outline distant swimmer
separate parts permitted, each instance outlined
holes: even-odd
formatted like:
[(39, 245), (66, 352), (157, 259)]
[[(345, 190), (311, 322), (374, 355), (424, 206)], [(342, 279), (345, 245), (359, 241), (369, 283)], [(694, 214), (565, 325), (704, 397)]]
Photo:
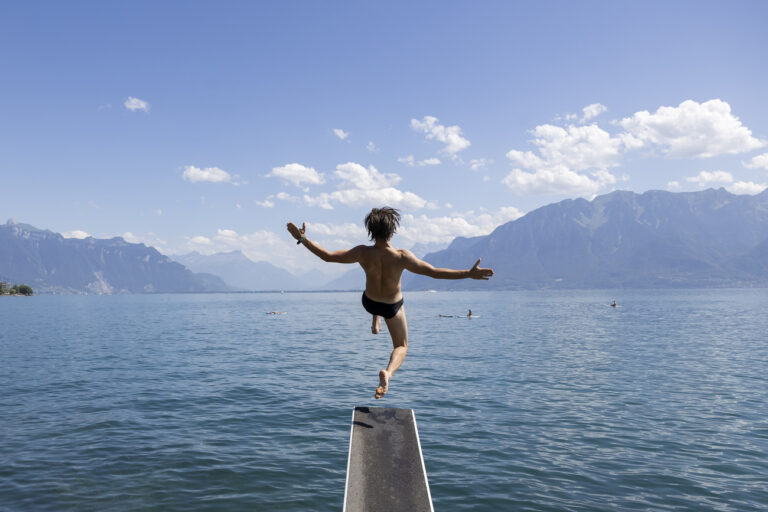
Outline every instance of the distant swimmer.
[(373, 245), (360, 245), (350, 249), (330, 252), (305, 237), (306, 223), (299, 229), (294, 223), (288, 223), (287, 228), (292, 236), (323, 261), (349, 264), (358, 263), (366, 273), (365, 291), (362, 295), (362, 304), (365, 310), (372, 315), (371, 332), (376, 335), (381, 329), (381, 316), (385, 319), (394, 346), (387, 368), (379, 371), (379, 383), (375, 393), (375, 399), (382, 398), (387, 392), (390, 379), (400, 366), (406, 356), (408, 343), (407, 325), (401, 289), (401, 277), (404, 270), (438, 279), (470, 279), (487, 280), (494, 274), (492, 269), (479, 267), (480, 259), (469, 269), (460, 270), (437, 268), (421, 260), (405, 249), (395, 249), (389, 244), (399, 225), (400, 215), (396, 209), (385, 207), (371, 209), (364, 222)]
[(265, 314), (272, 315), (277, 315), (284, 314), (287, 312), (277, 311), (270, 311)]
[(472, 310), (470, 309), (469, 309), (467, 317), (472, 318), (473, 316)]
[(617, 308), (617, 304), (615, 300), (614, 300), (612, 304), (610, 304), (610, 306), (615, 308), (616, 306)]

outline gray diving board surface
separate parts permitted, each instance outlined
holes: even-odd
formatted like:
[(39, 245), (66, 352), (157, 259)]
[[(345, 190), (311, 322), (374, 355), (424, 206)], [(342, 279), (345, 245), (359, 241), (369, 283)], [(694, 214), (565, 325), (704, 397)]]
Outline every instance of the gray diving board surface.
[(356, 407), (353, 412), (343, 512), (376, 512), (380, 511), (407, 512), (433, 512), (433, 508), (413, 409), (404, 409), (373, 407)]

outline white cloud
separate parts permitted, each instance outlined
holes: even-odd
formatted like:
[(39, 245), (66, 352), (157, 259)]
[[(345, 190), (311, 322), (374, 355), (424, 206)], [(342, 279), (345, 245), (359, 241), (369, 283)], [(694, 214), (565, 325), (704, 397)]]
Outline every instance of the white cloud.
[(507, 206), (505, 207), (501, 207), (497, 212), (494, 222), (498, 224), (502, 224), (510, 221), (518, 219), (524, 215), (518, 208), (511, 206)]
[(369, 141), (366, 146), (366, 149), (370, 152), (378, 152), (379, 150), (379, 148), (377, 148), (373, 141)]
[(397, 174), (391, 173), (381, 173), (372, 165), (367, 168), (359, 164), (352, 162), (337, 165), (335, 173), (342, 181), (342, 187), (346, 186), (368, 190), (373, 190), (394, 185), (398, 183), (401, 179)]
[(150, 108), (149, 103), (143, 100), (136, 98), (132, 97), (128, 97), (124, 103), (125, 108), (131, 111), (135, 111), (140, 110), (145, 112), (149, 112)]
[(84, 239), (91, 236), (90, 234), (84, 231), (80, 230), (72, 230), (74, 231), (69, 231), (61, 233), (64, 238)]
[[(285, 268), (298, 276), (312, 269), (317, 269), (328, 275), (346, 272), (350, 267), (340, 265), (336, 266), (326, 264), (303, 247), (296, 245), (295, 241), (285, 229), (276, 233), (268, 230), (261, 230), (250, 233), (240, 233), (231, 229), (221, 228), (211, 235), (199, 235), (192, 237), (185, 237), (185, 242), (173, 252), (179, 254), (196, 251), (202, 254), (210, 254), (240, 250), (252, 261), (267, 261), (281, 268)], [(339, 226), (307, 223), (308, 236), (330, 250), (351, 247), (365, 242), (367, 238), (361, 222), (359, 227), (351, 224), (343, 224)], [(288, 219), (301, 224), (302, 219)]]
[[(521, 217), (523, 213), (515, 207), (507, 206), (493, 212), (479, 211), (471, 211), (432, 217), (424, 215), (403, 214), (401, 224), (396, 236), (395, 245), (399, 247), (410, 247), (417, 243), (447, 243), (457, 236), (464, 236), (468, 237), (486, 235), (502, 224)], [(367, 240), (367, 233), (362, 224), (347, 223), (339, 225), (307, 223), (307, 232), (310, 237), (317, 236), (323, 238), (332, 237), (334, 245), (348, 247), (362, 243)]]
[(263, 200), (264, 201), (256, 200), (254, 201), (256, 205), (265, 208), (273, 208), (275, 205), (274, 201), (273, 201), (269, 199), (273, 196), (269, 196), (269, 197)]
[(576, 171), (592, 168), (602, 168), (618, 165), (621, 140), (613, 137), (607, 132), (596, 125), (582, 126), (569, 126), (565, 128), (552, 125), (539, 125), (533, 131), (534, 138), (533, 142), (539, 149), (540, 158), (530, 152), (522, 153), (514, 150), (507, 153), (507, 157), (526, 167), (548, 167), (552, 165), (564, 165)]
[(154, 247), (165, 254), (167, 241), (161, 238), (152, 232), (137, 235), (130, 232), (126, 232), (119, 236), (129, 243), (142, 243), (148, 246)]
[(410, 167), (414, 167), (415, 165), (415, 158), (413, 155), (409, 155), (405, 157), (398, 157), (396, 161)]
[(667, 184), (667, 189), (671, 191), (678, 190), (679, 190), (681, 186), (679, 182), (677, 181), (669, 181)]
[(194, 183), (199, 182), (226, 183), (232, 182), (233, 177), (228, 172), (216, 167), (211, 167), (202, 169), (191, 165), (187, 165), (182, 175), (183, 179)]
[(364, 240), (367, 238), (367, 232), (362, 224), (346, 223), (336, 225), (332, 224), (314, 223), (307, 223), (307, 234), (318, 235), (322, 237), (334, 237), (341, 238), (345, 240), (356, 240), (359, 245), (361, 239)]
[(315, 197), (304, 195), (304, 199), (307, 204), (325, 209), (333, 209), (333, 203), (340, 203), (348, 206), (379, 205), (386, 204), (397, 208), (416, 209), (424, 207), (428, 202), (415, 194), (402, 191), (394, 187), (401, 179), (397, 174), (380, 172), (373, 166), (366, 167), (353, 162), (337, 165), (334, 175), (340, 180), (339, 190), (329, 193), (322, 193)]
[(744, 194), (753, 195), (758, 194), (762, 192), (767, 188), (768, 188), (768, 184), (759, 184), (752, 182), (738, 181), (726, 187), (731, 193), (738, 194)]
[(306, 193), (303, 197), (305, 203), (310, 206), (317, 207), (328, 210), (334, 209), (333, 202), (335, 201), (340, 202), (339, 198), (328, 193), (322, 193), (314, 197), (307, 194)]
[(409, 167), (420, 166), (420, 167), (427, 166), (438, 165), (442, 162), (438, 158), (434, 157), (428, 158), (417, 162), (412, 154), (405, 157), (398, 157), (397, 161)]
[(433, 116), (426, 116), (420, 121), (416, 119), (411, 119), (411, 126), (413, 130), (422, 132), (426, 134), (427, 139), (431, 139), (436, 140), (445, 144), (444, 151), (453, 157), (460, 151), (470, 146), (470, 141), (462, 136), (460, 127), (456, 125), (447, 127), (438, 123), (439, 120)]
[(130, 243), (138, 243), (138, 240), (134, 234), (130, 232), (126, 232), (121, 235), (123, 239)]
[(277, 193), (274, 197), (275, 197), (280, 200), (284, 201), (295, 202), (299, 200), (299, 198), (297, 197), (281, 191)]
[[(589, 195), (595, 194), (602, 188), (617, 181), (605, 168), (618, 165), (622, 141), (593, 124), (586, 126), (569, 126), (565, 128), (552, 125), (539, 125), (533, 131), (534, 138), (533, 142), (538, 148), (538, 155), (530, 151), (510, 150), (506, 155), (513, 163), (532, 172), (527, 172), (520, 168), (514, 169), (501, 181), (517, 193), (545, 194), (554, 193)], [(577, 171), (590, 171), (584, 175)]]
[(606, 171), (596, 171), (591, 177), (574, 172), (563, 166), (538, 169), (533, 172), (526, 172), (516, 168), (509, 172), (502, 182), (517, 193), (538, 194), (573, 194), (589, 196), (596, 194), (604, 187), (616, 182), (615, 176)]
[(768, 171), (768, 153), (765, 153), (754, 157), (746, 163), (743, 163), (744, 167), (751, 169), (760, 169)]
[(494, 162), (485, 158), (480, 158), (478, 159), (474, 159), (470, 160), (470, 169), (474, 171), (478, 170), (485, 167)]
[(293, 271), (304, 272), (309, 268), (318, 268), (323, 263), (303, 247), (297, 247), (294, 240), (286, 231), (278, 234), (268, 230), (261, 230), (251, 233), (243, 234), (231, 229), (220, 228), (212, 237), (196, 236), (188, 239), (184, 248), (186, 251), (195, 250), (204, 254), (212, 254), (218, 252), (227, 252), (240, 249), (251, 261), (268, 261), (282, 268), (286, 268)]
[(268, 177), (278, 177), (300, 188), (305, 184), (320, 184), (324, 183), (323, 175), (317, 172), (314, 168), (305, 166), (297, 163), (292, 163), (281, 167), (274, 167)]
[(211, 241), (208, 237), (202, 236), (194, 236), (188, 241), (194, 245), (203, 246), (209, 246), (213, 243)]
[(735, 194), (747, 194), (752, 195), (760, 193), (768, 187), (766, 184), (760, 184), (749, 181), (734, 181), (733, 175), (725, 171), (717, 170), (712, 172), (704, 171), (700, 172), (697, 176), (687, 178), (687, 181), (694, 183), (700, 187), (710, 187), (724, 184), (726, 189)]
[(266, 197), (265, 200), (261, 201), (258, 200), (254, 201), (256, 205), (266, 208), (272, 208), (276, 205), (273, 199), (277, 199), (283, 201), (295, 202), (299, 201), (299, 198), (282, 191), (276, 194), (271, 194)]
[(330, 193), (322, 193), (315, 197), (304, 196), (305, 202), (311, 206), (317, 206), (324, 209), (333, 209), (333, 203), (340, 203), (350, 207), (381, 205), (388, 205), (396, 208), (413, 209), (423, 208), (428, 203), (424, 199), (410, 192), (404, 192), (392, 187), (387, 187), (375, 190), (357, 189), (340, 190)]
[(702, 171), (696, 176), (686, 178), (687, 181), (697, 184), (700, 187), (706, 187), (718, 184), (732, 183), (734, 179), (731, 173), (720, 170), (716, 170), (714, 171)]
[(339, 139), (344, 140), (348, 138), (349, 134), (349, 133), (344, 131), (344, 130), (339, 128), (335, 128), (334, 130), (333, 128), (333, 132)]
[(597, 116), (606, 111), (607, 111), (607, 107), (599, 103), (594, 103), (587, 106), (582, 109), (583, 115), (580, 121), (583, 123)]
[(701, 103), (691, 100), (683, 101), (678, 107), (660, 106), (653, 115), (647, 111), (636, 112), (632, 117), (622, 119), (619, 123), (634, 140), (636, 146), (656, 145), (661, 147), (666, 155), (673, 158), (688, 157), (697, 157), (704, 158), (724, 154), (733, 154), (745, 152), (764, 146), (766, 142), (754, 138), (750, 130), (741, 124), (739, 118), (732, 115), (730, 105), (718, 98)]
[(446, 243), (458, 236), (468, 237), (486, 235), (500, 225), (523, 216), (523, 212), (514, 207), (503, 207), (492, 213), (471, 211), (443, 216), (430, 217), (425, 215), (416, 216), (411, 214), (403, 215), (401, 227), (398, 231), (398, 236), (409, 247), (416, 243)]
[(234, 238), (239, 236), (236, 231), (228, 229), (218, 229), (217, 232), (217, 239), (227, 239)]

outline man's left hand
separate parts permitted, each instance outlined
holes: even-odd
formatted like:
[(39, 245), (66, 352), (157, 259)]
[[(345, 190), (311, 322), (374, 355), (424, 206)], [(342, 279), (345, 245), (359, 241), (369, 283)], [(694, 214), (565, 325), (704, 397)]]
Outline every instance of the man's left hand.
[(302, 223), (302, 226), (300, 230), (294, 223), (290, 222), (287, 224), (287, 228), (290, 234), (297, 240), (305, 235), (306, 227), (306, 222)]

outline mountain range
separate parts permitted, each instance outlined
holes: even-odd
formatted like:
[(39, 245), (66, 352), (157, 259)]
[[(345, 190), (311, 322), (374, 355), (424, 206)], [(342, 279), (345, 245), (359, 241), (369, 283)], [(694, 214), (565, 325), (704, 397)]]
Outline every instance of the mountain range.
[[(435, 280), (407, 273), (403, 277), (404, 290), (609, 288), (720, 287), (768, 286), (768, 190), (756, 195), (734, 195), (722, 188), (686, 193), (651, 191), (640, 194), (620, 190), (590, 199), (569, 199), (536, 209), (516, 220), (500, 225), (490, 235), (454, 239), (448, 247), (422, 257), (436, 267), (469, 268), (481, 256), (482, 266), (494, 268), (495, 274), (491, 281), (457, 280)], [(108, 239), (70, 239), (56, 233), (11, 221), (0, 227), (0, 281), (29, 284), (38, 292), (69, 293), (123, 293), (290, 290), (361, 290), (364, 285), (364, 274), (357, 265), (335, 279), (316, 271), (298, 276), (267, 262), (253, 262), (240, 251), (207, 255), (192, 253), (173, 257), (176, 261), (143, 244), (129, 243), (119, 237)]]
[(539, 208), (518, 219), (499, 226), (490, 235), (471, 238), (457, 238), (444, 250), (427, 255), (425, 259), (436, 267), (469, 268), (481, 256), (481, 266), (494, 268), (495, 274), (489, 282), (464, 280), (457, 281), (435, 280), (408, 274), (403, 281), (405, 289), (478, 289), (716, 287), (768, 286), (768, 189), (757, 195), (734, 195), (721, 188), (688, 193), (650, 191), (640, 194), (624, 191), (617, 191), (588, 200), (570, 199)]
[(227, 291), (231, 289), (218, 277), (210, 274), (196, 274), (146, 245), (126, 242), (123, 238), (97, 239), (90, 237), (83, 239), (65, 238), (57, 233), (10, 220), (4, 225), (0, 225), (0, 281), (29, 284), (36, 292), (59, 293), (94, 293), (98, 294), (129, 293)]
[[(344, 265), (348, 270), (339, 276), (333, 277), (318, 271), (310, 271), (298, 276), (286, 270), (264, 261), (254, 262), (238, 249), (234, 251), (204, 255), (197, 252), (172, 256), (174, 260), (183, 264), (192, 271), (213, 274), (221, 277), (228, 286), (235, 290), (248, 291), (281, 291), (362, 290), (365, 285), (365, 276), (361, 267), (357, 265)], [(418, 244), (410, 249), (421, 258), (430, 250), (438, 250), (446, 247), (446, 244), (431, 243), (429, 244)]]
[(197, 252), (172, 256), (173, 259), (195, 272), (208, 273), (218, 275), (231, 289), (243, 291), (285, 291), (310, 290), (322, 287), (330, 278), (326, 275), (316, 271), (312, 271), (299, 276), (265, 261), (254, 262), (238, 249), (234, 251), (204, 255)]

